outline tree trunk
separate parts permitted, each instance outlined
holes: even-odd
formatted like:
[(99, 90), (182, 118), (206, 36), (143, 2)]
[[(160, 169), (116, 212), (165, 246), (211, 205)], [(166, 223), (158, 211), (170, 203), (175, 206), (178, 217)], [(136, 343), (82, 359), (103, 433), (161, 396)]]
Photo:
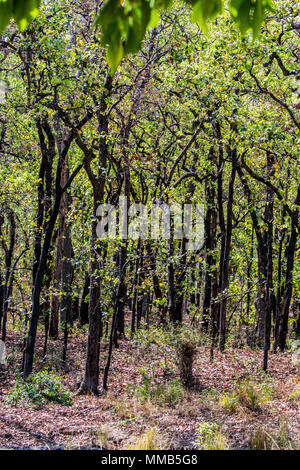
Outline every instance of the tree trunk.
[(222, 353), (225, 349), (226, 333), (226, 312), (227, 296), (227, 292), (229, 285), (229, 263), (231, 247), (232, 231), (233, 208), (234, 185), (236, 173), (236, 152), (235, 148), (232, 152), (232, 169), (229, 184), (228, 194), (227, 211), (227, 223), (225, 240), (224, 251), (224, 256), (222, 261), (221, 272), (220, 274), (221, 278), (221, 292), (220, 313), (219, 336), (219, 348)]

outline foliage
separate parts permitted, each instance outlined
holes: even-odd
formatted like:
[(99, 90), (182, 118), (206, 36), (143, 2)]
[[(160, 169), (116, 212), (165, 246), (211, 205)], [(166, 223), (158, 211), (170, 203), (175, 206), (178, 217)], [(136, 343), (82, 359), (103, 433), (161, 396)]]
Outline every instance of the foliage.
[(184, 396), (184, 391), (179, 381), (177, 380), (172, 380), (165, 385), (161, 385), (156, 387), (151, 391), (150, 396), (153, 401), (160, 406), (169, 406), (173, 407), (177, 405), (181, 400)]
[(10, 19), (14, 19), (20, 28), (23, 30), (32, 18), (36, 17), (38, 13), (40, 2), (40, 0), (1, 0), (0, 5), (0, 31), (3, 31)]
[(164, 384), (156, 384), (152, 383), (151, 377), (144, 373), (142, 386), (136, 387), (136, 395), (144, 401), (149, 400), (159, 406), (169, 406), (173, 407), (177, 405), (184, 396), (184, 391), (179, 381), (175, 379)]
[(28, 379), (24, 380), (21, 375), (17, 376), (15, 384), (8, 396), (6, 402), (9, 404), (17, 404), (20, 402), (26, 405), (35, 405), (42, 406), (49, 402), (60, 404), (66, 406), (72, 406), (72, 400), (70, 392), (63, 388), (61, 378), (53, 373), (46, 370), (30, 375)]
[[(158, 10), (169, 8), (173, 0), (127, 0), (123, 3), (118, 0), (107, 0), (96, 20), (96, 24), (101, 25), (103, 33), (102, 44), (108, 45), (107, 56), (111, 71), (113, 74), (122, 58), (131, 53), (137, 53), (145, 36), (147, 28), (157, 26), (159, 19)], [(241, 0), (231, 0), (229, 9), (233, 18), (237, 23), (242, 33), (246, 33), (248, 29), (252, 30), (254, 36), (257, 36), (259, 29), (267, 11), (271, 10), (271, 0), (256, 0), (252, 2)], [(4, 29), (10, 18), (14, 18), (19, 26), (24, 29), (29, 19), (37, 15), (40, 2), (39, 0), (2, 0), (0, 4), (0, 30)], [(207, 31), (207, 23), (223, 12), (224, 0), (185, 0), (186, 4), (193, 7), (192, 20), (198, 23), (203, 29)]]
[(141, 329), (137, 330), (133, 337), (133, 342), (137, 347), (143, 344), (147, 346), (150, 345), (156, 345), (162, 348), (169, 346), (174, 344), (174, 337), (170, 330), (171, 329), (168, 324), (169, 328), (165, 326), (161, 327), (154, 325), (149, 329)]
[(219, 425), (215, 423), (201, 423), (198, 429), (198, 434), (197, 445), (200, 450), (226, 450), (229, 448), (228, 441), (226, 437), (222, 432)]
[[(147, 27), (155, 27), (159, 20), (158, 9), (170, 7), (172, 0), (156, 0), (153, 2), (146, 0), (133, 0), (127, 1), (122, 4), (117, 0), (108, 0), (101, 12), (97, 20), (97, 24), (100, 24), (103, 30), (103, 43), (108, 45), (107, 57), (112, 73), (114, 73), (119, 63), (123, 57), (129, 53), (135, 53), (140, 49)], [(238, 0), (231, 0), (230, 5), (230, 11), (234, 20), (237, 22), (243, 34), (250, 28), (253, 32), (255, 37), (258, 32), (265, 15), (266, 11), (271, 10), (271, 4), (270, 0), (257, 0), (253, 2)], [(192, 20), (200, 25), (205, 30), (207, 30), (208, 21), (213, 19), (223, 11), (224, 0), (186, 0), (186, 4), (191, 5), (193, 10), (192, 16)]]
[(280, 419), (279, 428), (275, 431), (271, 431), (264, 429), (260, 428), (252, 435), (250, 439), (249, 446), (251, 450), (299, 450), (299, 435), (298, 439), (293, 436), (286, 421)]
[(247, 408), (252, 411), (257, 411), (260, 409), (260, 405), (270, 400), (272, 397), (274, 390), (272, 379), (267, 376), (262, 383), (255, 383), (247, 378), (242, 379), (233, 390), (229, 393), (223, 392), (222, 398), (219, 402), (222, 408), (231, 413), (236, 412), (240, 408)]
[(242, 380), (238, 386), (237, 385), (236, 391), (239, 403), (243, 406), (251, 410), (251, 411), (255, 411), (259, 410), (259, 405), (260, 403), (259, 398), (259, 394), (257, 390), (253, 384), (252, 384), (248, 378), (247, 378), (243, 380)]
[(236, 393), (234, 392), (227, 394), (224, 391), (221, 399), (220, 402), (221, 407), (227, 411), (231, 413), (235, 412), (237, 410), (238, 406), (238, 397)]
[[(267, 16), (260, 35), (252, 42), (242, 39), (232, 21), (233, 5), (239, 11), (246, 2), (231, 2), (231, 14), (227, 9), (211, 23), (206, 36), (190, 18), (190, 9), (176, 4), (162, 15), (157, 27), (147, 33), (140, 53), (123, 61), (117, 74), (110, 77), (101, 28), (92, 28), (98, 2), (51, 1), (43, 2), (39, 16), (21, 33), (12, 22), (2, 36), (0, 80), (5, 84), (5, 99), (0, 106), (0, 202), (1, 216), (0, 271), (1, 283), (6, 283), (9, 299), (0, 306), (8, 306), (8, 322), (18, 333), (18, 350), (32, 334), (28, 334), (28, 321), (32, 307), (32, 287), (35, 282), (34, 267), (39, 265), (39, 249), (50, 238), (46, 267), (41, 284), (38, 335), (44, 334), (45, 351), (38, 350), (36, 358), (45, 364), (66, 363), (59, 347), (52, 362), (47, 334), (51, 325), (58, 317), (60, 303), (67, 295), (74, 312), (73, 329), (57, 321), (58, 336), (65, 332), (65, 348), (69, 338), (78, 334), (77, 323), (87, 323), (91, 300), (100, 307), (101, 317), (95, 319), (98, 327), (102, 320), (103, 340), (109, 339), (115, 311), (126, 319), (124, 332), (118, 332), (113, 347), (124, 336), (133, 338), (132, 362), (151, 353), (153, 372), (150, 385), (143, 384), (148, 397), (158, 374), (174, 376), (174, 355), (177, 348), (182, 383), (192, 383), (192, 361), (196, 348), (204, 344), (211, 346), (211, 358), (219, 338), (219, 305), (225, 313), (226, 340), (234, 338), (233, 347), (263, 347), (267, 279), (277, 308), (276, 315), (271, 315), (270, 346), (284, 349), (291, 336), (297, 336), (299, 304), (299, 182), (299, 99), (297, 92), (299, 34), (296, 2), (276, 0), (276, 12)], [(189, 250), (181, 240), (147, 239), (122, 242), (119, 238), (93, 241), (99, 193), (103, 202), (114, 205), (125, 188), (124, 174), (128, 176), (130, 202), (143, 201), (148, 210), (154, 201), (202, 204), (205, 217), (205, 243), (197, 251)], [(79, 166), (80, 172), (68, 191), (68, 206), (58, 215), (51, 237), (46, 236), (51, 211), (58, 195), (56, 176), (59, 167), (70, 173)], [(137, 10), (129, 10), (130, 3), (116, 4), (115, 20), (125, 13), (135, 23), (139, 21)], [(72, 265), (71, 290), (64, 287), (59, 270), (67, 262)], [(16, 234), (11, 266), (7, 265), (9, 240), (12, 231), (11, 214), (15, 217)], [(60, 166), (61, 146), (70, 130), (72, 139), (66, 163)], [(91, 323), (82, 330), (82, 346), (94, 344), (90, 337), (95, 329)], [(255, 409), (255, 388), (240, 392), (242, 399)], [(212, 9), (202, 14), (204, 23), (222, 3), (211, 2)], [(233, 222), (230, 244), (226, 242), (226, 225), (231, 215)], [(228, 214), (229, 190), (233, 180), (232, 209)], [(62, 249), (67, 240), (72, 247), (68, 258)], [(86, 319), (77, 318), (80, 306), (85, 306)], [(140, 40), (144, 33), (145, 22), (136, 30)], [(126, 249), (123, 271), (117, 264)], [(260, 3), (252, 2), (252, 20)], [(172, 305), (177, 308), (178, 318), (173, 318)], [(97, 384), (99, 368), (95, 367), (94, 379)], [(226, 278), (229, 284), (224, 289), (220, 282)], [(280, 329), (283, 337), (282, 346), (278, 343)], [(108, 2), (102, 11), (109, 15)], [(262, 255), (270, 253), (268, 264)], [(175, 328), (182, 321), (182, 333)], [(68, 348), (71, 366), (73, 350)], [(101, 181), (101, 192), (94, 188)], [(224, 258), (225, 245), (230, 252)], [(125, 36), (132, 33), (125, 28)]]

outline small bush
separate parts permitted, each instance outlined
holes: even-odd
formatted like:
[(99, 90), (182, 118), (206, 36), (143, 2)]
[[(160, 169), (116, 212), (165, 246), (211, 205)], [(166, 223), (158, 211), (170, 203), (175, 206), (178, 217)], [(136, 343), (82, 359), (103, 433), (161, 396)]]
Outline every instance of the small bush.
[(250, 379), (244, 379), (238, 386), (236, 390), (238, 400), (241, 405), (251, 410), (251, 411), (255, 411), (259, 410), (260, 399), (260, 395), (259, 392), (249, 380)]
[(164, 327), (154, 327), (154, 326), (149, 329), (138, 329), (134, 335), (133, 339), (133, 343), (134, 343), (136, 347), (140, 347), (143, 345), (149, 346), (150, 345), (156, 345), (162, 348), (173, 345), (171, 334), (167, 325)]
[(219, 426), (215, 423), (201, 423), (198, 430), (198, 439), (196, 443), (200, 450), (227, 450), (229, 447), (228, 442), (226, 436), (222, 432)]
[(253, 450), (272, 450), (273, 448), (274, 443), (272, 442), (273, 438), (265, 431), (261, 429), (259, 429), (251, 436), (250, 441), (250, 449)]
[(264, 429), (259, 429), (252, 435), (250, 439), (249, 446), (251, 450), (299, 450), (300, 438), (299, 434), (297, 439), (291, 433), (287, 424), (284, 420), (280, 420), (279, 427), (277, 431), (269, 432)]
[(289, 394), (287, 396), (284, 400), (284, 401), (288, 401), (292, 403), (297, 403), (299, 401), (300, 397), (300, 391), (298, 390), (296, 390), (296, 391)]
[(142, 385), (136, 388), (136, 395), (140, 398), (144, 400), (146, 400), (150, 398), (151, 378), (151, 377), (144, 372), (143, 371), (143, 376)]
[(172, 407), (177, 405), (184, 396), (184, 391), (179, 381), (178, 380), (174, 380), (165, 385), (160, 385), (152, 389), (150, 395), (151, 400), (155, 402), (158, 406), (168, 405)]
[(215, 389), (211, 388), (213, 389), (203, 389), (202, 391), (202, 395), (206, 398), (210, 400), (211, 400), (215, 401), (219, 394), (219, 392)]
[(238, 408), (239, 403), (238, 400), (237, 394), (235, 392), (231, 392), (230, 394), (223, 393), (223, 395), (219, 403), (222, 407), (224, 409), (230, 413), (234, 413)]
[(172, 380), (166, 384), (152, 384), (150, 377), (144, 373), (142, 386), (136, 388), (136, 394), (141, 400), (145, 401), (149, 400), (157, 405), (162, 406), (167, 405), (171, 406), (175, 406), (184, 396), (185, 392), (180, 383), (177, 379)]
[(6, 401), (7, 404), (16, 404), (20, 402), (26, 405), (35, 405), (42, 406), (48, 402), (52, 402), (67, 406), (72, 406), (72, 400), (69, 390), (64, 390), (62, 386), (61, 378), (53, 373), (48, 371), (43, 371), (30, 375), (26, 381), (19, 374), (17, 377), (16, 383), (10, 392)]
[(219, 403), (225, 410), (231, 413), (236, 411), (241, 408), (247, 408), (252, 411), (257, 411), (260, 409), (260, 405), (265, 402), (270, 400), (272, 396), (274, 391), (274, 387), (271, 379), (267, 378), (261, 383), (252, 383), (248, 377), (242, 380), (238, 383), (237, 387), (228, 394), (224, 392), (222, 397)]

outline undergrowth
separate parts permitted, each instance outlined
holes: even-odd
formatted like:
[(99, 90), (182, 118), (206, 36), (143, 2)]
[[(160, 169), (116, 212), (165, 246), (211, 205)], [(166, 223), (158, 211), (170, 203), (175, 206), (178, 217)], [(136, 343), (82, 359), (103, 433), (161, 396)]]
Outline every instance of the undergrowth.
[(300, 434), (298, 434), (298, 438), (293, 435), (292, 434), (286, 421), (280, 419), (279, 427), (277, 431), (270, 431), (265, 429), (259, 428), (251, 435), (249, 443), (249, 448), (252, 450), (300, 450)]
[(16, 383), (8, 395), (6, 402), (8, 404), (17, 404), (21, 402), (24, 406), (35, 405), (41, 406), (49, 402), (54, 402), (66, 406), (70, 406), (73, 404), (70, 392), (67, 390), (63, 389), (61, 378), (50, 371), (42, 371), (30, 375), (26, 380), (19, 374), (16, 378)]
[(170, 442), (163, 434), (159, 433), (157, 429), (150, 429), (146, 431), (140, 436), (135, 436), (131, 438), (126, 447), (126, 450), (168, 450), (170, 447)]
[(159, 406), (169, 406), (174, 407), (184, 396), (185, 392), (179, 381), (176, 379), (170, 381), (165, 384), (154, 384), (150, 376), (143, 372), (143, 380), (142, 385), (136, 388), (135, 393), (143, 402), (149, 400)]
[(226, 435), (222, 431), (219, 425), (215, 423), (201, 423), (198, 429), (198, 438), (196, 442), (197, 445), (200, 450), (228, 450), (229, 446), (228, 441)]
[(253, 411), (259, 411), (262, 404), (270, 400), (271, 400), (274, 391), (274, 387), (271, 379), (267, 379), (261, 383), (255, 383), (247, 378), (243, 378), (237, 385), (230, 393), (223, 393), (222, 397), (219, 403), (223, 409), (231, 413), (235, 412), (242, 408), (247, 409)]

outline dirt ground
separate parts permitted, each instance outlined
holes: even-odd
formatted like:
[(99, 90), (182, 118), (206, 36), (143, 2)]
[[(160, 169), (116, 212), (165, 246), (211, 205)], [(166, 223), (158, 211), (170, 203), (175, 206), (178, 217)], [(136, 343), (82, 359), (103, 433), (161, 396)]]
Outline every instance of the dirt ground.
[[(67, 370), (61, 371), (59, 360), (63, 344), (62, 340), (50, 341), (47, 361), (41, 361), (42, 336), (38, 336), (37, 347), (38, 353), (35, 370), (49, 367), (63, 376), (63, 382), (74, 394), (72, 407), (50, 404), (39, 406), (6, 405), (5, 400), (15, 381), (15, 372), (20, 369), (22, 353), (22, 339), (9, 330), (7, 341), (8, 369), (0, 372), (0, 448), (68, 449), (93, 448), (124, 449), (132, 439), (148, 430), (155, 430), (160, 439), (159, 446), (174, 449), (196, 449), (198, 428), (201, 423), (217, 423), (227, 437), (229, 449), (248, 449), (251, 435), (262, 428), (270, 434), (276, 433), (283, 422), (291, 436), (298, 438), (300, 430), (300, 370), (293, 364), (289, 353), (270, 354), (269, 375), (267, 379), (261, 372), (262, 352), (245, 349), (228, 349), (224, 354), (216, 353), (212, 364), (209, 359), (209, 348), (204, 346), (198, 347), (193, 369), (195, 380), (194, 387), (185, 393), (178, 403), (171, 405), (153, 403), (150, 398), (142, 398), (135, 392), (142, 387), (144, 373), (150, 378), (153, 385), (165, 384), (178, 375), (170, 347), (152, 342), (122, 340), (114, 352), (107, 393), (101, 392), (101, 383), (107, 343), (101, 344), (101, 372), (99, 382), (100, 396), (76, 396), (76, 387), (83, 375), (85, 355), (85, 340), (82, 334), (72, 335), (69, 342)], [(239, 407), (235, 412), (229, 412), (220, 405), (223, 394), (230, 393), (245, 376), (258, 384), (267, 381), (272, 387), (272, 397), (260, 404), (258, 410), (252, 411), (246, 407)]]

